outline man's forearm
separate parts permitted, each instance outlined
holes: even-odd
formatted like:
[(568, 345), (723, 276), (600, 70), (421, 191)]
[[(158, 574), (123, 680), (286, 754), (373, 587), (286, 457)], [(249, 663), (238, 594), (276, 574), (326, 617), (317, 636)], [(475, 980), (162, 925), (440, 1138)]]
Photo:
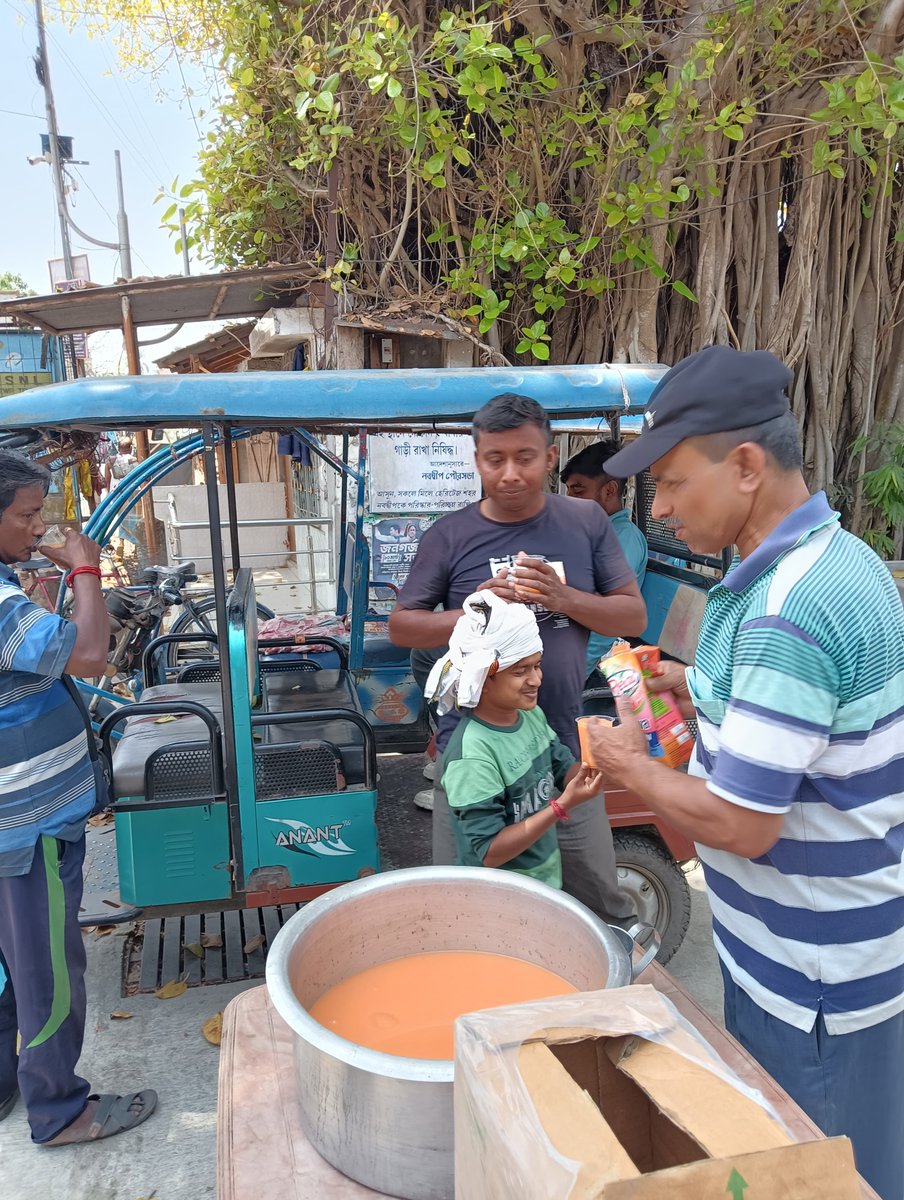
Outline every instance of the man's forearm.
[(639, 636), (647, 625), (647, 618), (645, 604), (640, 596), (615, 594), (604, 596), (571, 588), (565, 588), (566, 605), (560, 606), (563, 613), (577, 623), (596, 633), (615, 636)]
[(706, 781), (665, 766), (653, 759), (640, 759), (624, 772), (621, 783), (645, 801), (651, 810), (676, 830), (692, 840), (712, 848), (724, 850), (752, 858), (765, 853), (780, 836), (783, 814), (764, 813), (744, 808), (726, 801), (709, 790)]
[(109, 618), (105, 603), (100, 580), (93, 575), (82, 575), (75, 578), (72, 585), (73, 597), (73, 611), (70, 619), (77, 632), (76, 642), (67, 664), (67, 673), (79, 675), (99, 675), (105, 669), (109, 647)]
[(462, 614), (462, 609), (433, 611), (409, 609), (396, 605), (390, 615), (388, 625), (390, 639), (395, 645), (416, 649), (431, 649), (443, 646), (448, 643), (457, 620)]

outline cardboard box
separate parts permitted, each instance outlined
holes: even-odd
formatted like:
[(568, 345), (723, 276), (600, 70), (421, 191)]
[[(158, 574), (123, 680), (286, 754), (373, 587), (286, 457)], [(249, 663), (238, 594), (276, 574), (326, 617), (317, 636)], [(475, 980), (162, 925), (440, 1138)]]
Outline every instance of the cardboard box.
[(840, 1138), (796, 1144), (758, 1095), (746, 1088), (660, 994), (651, 988), (633, 987), (462, 1017), (457, 1028), (455, 1090), (456, 1200), (680, 1200), (858, 1200), (861, 1195), (849, 1140)]

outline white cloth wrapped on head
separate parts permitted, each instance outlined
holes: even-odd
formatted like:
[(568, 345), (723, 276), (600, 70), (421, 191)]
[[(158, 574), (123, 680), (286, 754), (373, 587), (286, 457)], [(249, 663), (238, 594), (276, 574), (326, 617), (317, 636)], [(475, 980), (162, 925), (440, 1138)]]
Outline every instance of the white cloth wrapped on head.
[(448, 653), (433, 666), (426, 684), (426, 699), (437, 702), (439, 714), (444, 714), (454, 707), (473, 708), (479, 702), (484, 684), (494, 664), (498, 664), (498, 670), (505, 670), (526, 657), (542, 652), (543, 646), (534, 612), (525, 605), (507, 602), (490, 590), (474, 592), (463, 603), (463, 614), (458, 620), (451, 636)]

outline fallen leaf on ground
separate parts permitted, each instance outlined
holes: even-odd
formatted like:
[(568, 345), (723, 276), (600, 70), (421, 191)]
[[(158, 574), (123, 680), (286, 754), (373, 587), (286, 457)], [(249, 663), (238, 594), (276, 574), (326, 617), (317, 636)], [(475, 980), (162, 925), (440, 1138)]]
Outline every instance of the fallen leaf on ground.
[(178, 718), (174, 715), (165, 715), (156, 719), (153, 723), (160, 724), (175, 722)]
[(91, 827), (96, 828), (105, 826), (113, 823), (114, 817), (112, 813), (108, 811), (104, 811), (89, 818), (87, 824)]
[(211, 1044), (217, 1046), (221, 1045), (222, 1031), (222, 1012), (218, 1012), (203, 1024), (202, 1029), (202, 1033), (205, 1039)]
[(264, 934), (257, 934), (251, 938), (245, 944), (243, 948), (246, 954), (250, 954), (263, 945), (266, 940)]
[(171, 980), (156, 990), (155, 994), (157, 998), (164, 999), (168, 999), (177, 997), (183, 994), (187, 989), (187, 982), (180, 980)]
[(108, 936), (115, 932), (117, 926), (113, 925), (100, 925), (96, 927), (96, 938), (100, 938)]
[(111, 1012), (110, 1017), (114, 1020), (121, 1020), (132, 1019), (134, 1015), (132, 1012), (121, 1010), (118, 1010)]
[(217, 934), (210, 934), (206, 933), (201, 935), (201, 939), (200, 943), (202, 947), (211, 948), (221, 948), (223, 943), (221, 935)]
[(183, 945), (184, 950), (199, 959), (204, 957), (204, 946), (200, 943), (192, 943)]

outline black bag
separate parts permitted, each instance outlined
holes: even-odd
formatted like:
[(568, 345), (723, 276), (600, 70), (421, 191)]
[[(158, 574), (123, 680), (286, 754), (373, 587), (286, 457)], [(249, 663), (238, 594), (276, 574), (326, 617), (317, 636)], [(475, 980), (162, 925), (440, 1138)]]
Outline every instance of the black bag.
[(76, 683), (67, 675), (63, 675), (62, 680), (81, 715), (86, 728), (89, 756), (93, 769), (96, 793), (96, 803), (91, 815), (102, 812), (112, 804), (114, 799), (112, 763), (104, 752), (99, 739), (92, 725), (91, 719)]

